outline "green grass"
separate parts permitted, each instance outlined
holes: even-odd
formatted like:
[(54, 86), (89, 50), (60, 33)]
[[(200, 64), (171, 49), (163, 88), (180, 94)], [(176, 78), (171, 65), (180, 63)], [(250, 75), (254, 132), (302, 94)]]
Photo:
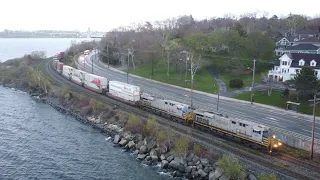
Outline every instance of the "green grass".
[[(162, 82), (182, 87), (191, 88), (191, 84), (190, 81), (189, 81), (186, 86), (185, 79), (185, 73), (182, 73), (180, 78), (180, 72), (176, 73), (174, 67), (170, 67), (170, 79), (168, 79), (167, 72), (167, 68), (165, 65), (161, 64), (157, 65), (155, 62), (154, 69), (154, 75), (151, 75), (151, 64), (144, 64), (143, 66), (137, 67), (135, 68), (137, 69), (131, 69), (130, 68), (129, 73), (143, 77)], [(206, 92), (211, 93), (216, 93), (218, 88), (215, 79), (211, 75), (205, 68), (200, 68), (196, 73), (194, 77), (194, 89), (197, 90)], [(187, 76), (187, 80), (191, 79), (190, 72), (189, 72)]]
[[(269, 97), (267, 91), (260, 91), (258, 92), (254, 92), (254, 102), (269, 105), (279, 107), (285, 109), (286, 107), (286, 103), (288, 100), (282, 96), (282, 92), (280, 91), (273, 91), (271, 95)], [(306, 102), (302, 102), (300, 105), (299, 110), (300, 113), (312, 115), (313, 113), (313, 107), (309, 105), (310, 104)], [(252, 100), (251, 99), (251, 93), (249, 92), (241, 94), (240, 94), (234, 97), (236, 99), (248, 101)], [(320, 108), (317, 108), (316, 111), (316, 116), (320, 116)]]

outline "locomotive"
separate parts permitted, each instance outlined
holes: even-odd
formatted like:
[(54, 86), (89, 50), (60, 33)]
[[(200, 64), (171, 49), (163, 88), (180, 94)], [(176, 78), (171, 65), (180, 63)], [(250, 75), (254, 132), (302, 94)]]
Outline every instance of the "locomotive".
[(143, 92), (140, 87), (130, 84), (118, 81), (114, 81), (107, 78), (91, 74), (87, 72), (65, 65), (57, 60), (54, 60), (52, 64), (56, 72), (58, 73), (67, 79), (83, 87), (112, 98), (142, 109), (151, 112), (178, 122), (184, 124), (190, 125), (190, 126), (204, 130), (217, 132), (237, 138), (244, 142), (260, 147), (266, 150), (270, 153), (274, 150), (279, 149), (282, 145), (281, 140), (270, 134), (270, 127), (257, 123), (240, 119), (230, 118), (219, 113), (200, 109), (195, 109), (186, 104), (175, 101), (157, 97)]

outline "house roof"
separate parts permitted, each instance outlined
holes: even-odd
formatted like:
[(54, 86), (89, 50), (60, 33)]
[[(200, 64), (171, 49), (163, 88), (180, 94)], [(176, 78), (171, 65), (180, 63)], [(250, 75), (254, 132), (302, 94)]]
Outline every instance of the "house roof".
[(314, 42), (320, 43), (320, 37), (307, 37), (309, 38), (305, 38), (301, 40), (297, 41), (298, 42), (311, 42), (316, 43)]
[(308, 29), (298, 30), (297, 29), (296, 34), (304, 34), (313, 35), (320, 34), (320, 29), (316, 28), (311, 28), (313, 29)]
[(291, 30), (282, 29), (278, 29), (278, 32), (283, 35)]
[(286, 50), (318, 50), (320, 47), (316, 46), (312, 44), (297, 44), (299, 45), (291, 46), (287, 47)]
[(317, 62), (316, 67), (314, 67), (312, 68), (319, 69), (320, 69), (320, 54), (311, 54), (295, 53), (289, 53), (287, 54), (290, 59), (292, 59), (291, 67), (302, 67), (300, 66), (299, 66), (299, 62), (302, 58), (305, 62), (305, 66), (310, 66), (310, 62), (313, 60), (315, 60)]

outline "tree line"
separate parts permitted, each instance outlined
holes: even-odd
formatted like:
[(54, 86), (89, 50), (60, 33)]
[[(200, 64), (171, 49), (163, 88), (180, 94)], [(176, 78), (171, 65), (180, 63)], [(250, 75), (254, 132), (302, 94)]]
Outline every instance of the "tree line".
[[(133, 53), (134, 57), (134, 63), (139, 64), (150, 63), (154, 58), (156, 63), (161, 61), (168, 66), (174, 66), (177, 72), (185, 59), (183, 52), (187, 51), (193, 53), (194, 57), (200, 57), (204, 60), (213, 60), (217, 56), (229, 57), (226, 63), (222, 63), (225, 67), (229, 64), (240, 69), (245, 69), (243, 59), (251, 59), (255, 58), (269, 61), (273, 59), (273, 54), (275, 42), (281, 35), (278, 30), (283, 29), (300, 30), (300, 29), (320, 27), (320, 17), (310, 18), (302, 15), (294, 14), (289, 14), (288, 16), (279, 18), (276, 14), (269, 18), (267, 12), (258, 12), (249, 13), (238, 16), (228, 14), (220, 18), (214, 18), (199, 20), (195, 20), (192, 15), (186, 15), (176, 18), (171, 18), (161, 21), (138, 23), (134, 23), (129, 26), (124, 26), (116, 28), (106, 34), (106, 38), (101, 41), (99, 46), (101, 50), (100, 56), (102, 60), (111, 64), (118, 64), (120, 58), (127, 58), (129, 53)], [(216, 69), (226, 69), (228, 72), (232, 67), (227, 67), (219, 68)]]

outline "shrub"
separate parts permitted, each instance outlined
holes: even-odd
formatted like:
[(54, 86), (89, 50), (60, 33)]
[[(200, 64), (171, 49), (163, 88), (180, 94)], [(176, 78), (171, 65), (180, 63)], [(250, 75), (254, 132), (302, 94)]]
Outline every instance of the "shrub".
[(193, 146), (193, 153), (197, 155), (198, 156), (199, 156), (201, 152), (201, 148), (200, 145), (195, 143)]
[(238, 78), (230, 80), (229, 85), (231, 88), (239, 88), (243, 87), (244, 83), (242, 82), (244, 81)]
[(141, 119), (133, 114), (130, 114), (128, 118), (128, 120), (125, 128), (129, 131), (131, 131), (133, 133), (141, 133), (143, 128), (143, 124), (141, 120)]
[(286, 88), (283, 92), (283, 97), (288, 98), (289, 94), (290, 93), (288, 88)]
[(258, 180), (277, 180), (277, 176), (274, 174), (267, 174), (269, 175), (260, 176), (259, 175)]
[(162, 131), (159, 131), (157, 137), (157, 141), (160, 143), (164, 143), (166, 139), (167, 133), (168, 132), (164, 130), (160, 130)]
[(187, 148), (189, 143), (189, 139), (188, 139), (184, 136), (180, 136), (176, 141), (175, 139), (174, 146), (174, 151), (176, 154), (177, 155), (183, 155), (187, 152)]
[(218, 161), (218, 166), (224, 170), (226, 176), (227, 176), (232, 179), (244, 179), (245, 175), (244, 170), (245, 170), (244, 168), (237, 158), (231, 156), (225, 155), (223, 155)]
[(148, 119), (147, 123), (144, 127), (144, 135), (147, 136), (154, 136), (156, 133), (157, 128), (157, 124), (156, 120), (154, 116), (149, 116)]

